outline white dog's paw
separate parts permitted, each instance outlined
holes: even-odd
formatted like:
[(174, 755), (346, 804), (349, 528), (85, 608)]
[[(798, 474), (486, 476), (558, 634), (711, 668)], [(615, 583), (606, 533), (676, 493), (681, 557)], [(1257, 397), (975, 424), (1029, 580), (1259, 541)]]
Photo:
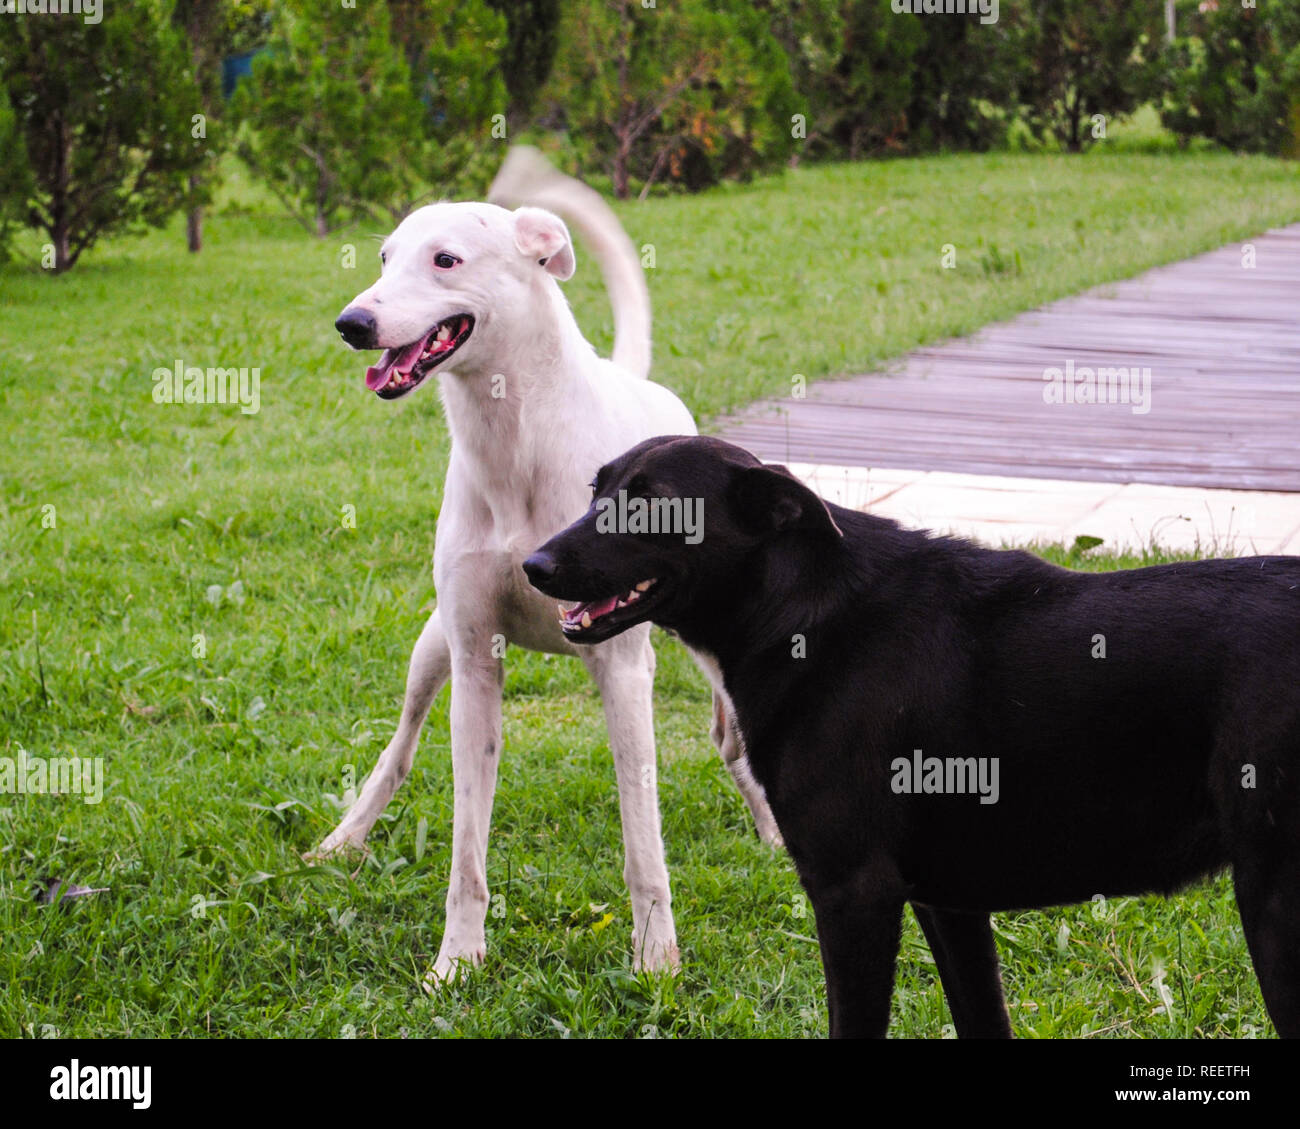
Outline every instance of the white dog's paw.
[(474, 946), (460, 947), (451, 947), (445, 942), (432, 968), (426, 973), (421, 985), (424, 992), (432, 995), (445, 985), (454, 983), (467, 977), (473, 969), (482, 965), (486, 955), (486, 942)]
[(633, 933), (633, 972), (665, 972), (675, 976), (680, 970), (680, 956), (674, 932), (670, 931), (659, 937), (639, 938)]
[(774, 819), (769, 815), (766, 819), (756, 820), (756, 829), (760, 840), (772, 848), (777, 849), (784, 847), (784, 840)]
[(303, 854), (302, 858), (309, 864), (313, 863), (330, 861), (353, 854), (360, 853), (364, 854), (367, 850), (364, 833), (351, 832), (341, 826), (329, 834), (315, 850)]

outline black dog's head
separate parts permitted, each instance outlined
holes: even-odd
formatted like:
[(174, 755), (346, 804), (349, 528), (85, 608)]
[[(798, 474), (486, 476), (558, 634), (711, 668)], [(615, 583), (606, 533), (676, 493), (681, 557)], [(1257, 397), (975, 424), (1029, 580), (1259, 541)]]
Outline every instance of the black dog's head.
[(646, 620), (673, 627), (707, 617), (743, 563), (769, 541), (798, 530), (813, 536), (842, 536), (825, 503), (781, 466), (765, 466), (744, 449), (710, 437), (665, 436), (644, 441), (602, 468), (593, 483), (593, 505), (583, 517), (537, 550), (522, 565), (531, 583), (543, 593), (578, 605), (561, 613), (563, 632), (572, 642), (598, 643)]

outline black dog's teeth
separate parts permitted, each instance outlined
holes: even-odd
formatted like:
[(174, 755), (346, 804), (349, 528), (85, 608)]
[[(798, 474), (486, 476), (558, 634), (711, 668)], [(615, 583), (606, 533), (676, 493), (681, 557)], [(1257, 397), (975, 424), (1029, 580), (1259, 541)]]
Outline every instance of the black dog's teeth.
[(568, 631), (590, 628), (595, 620), (636, 602), (657, 582), (654, 578), (637, 583), (622, 596), (616, 598), (613, 606), (596, 616), (591, 616), (590, 609), (593, 605), (607, 603), (609, 596), (599, 600), (591, 600), (579, 602), (572, 609), (566, 609), (562, 604), (558, 604), (557, 608), (562, 629)]

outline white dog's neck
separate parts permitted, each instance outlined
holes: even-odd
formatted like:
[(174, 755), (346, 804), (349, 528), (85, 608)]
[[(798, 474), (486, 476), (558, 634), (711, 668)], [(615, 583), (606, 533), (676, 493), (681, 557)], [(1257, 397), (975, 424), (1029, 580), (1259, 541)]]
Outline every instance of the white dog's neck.
[(574, 431), (587, 425), (590, 416), (582, 410), (591, 398), (589, 376), (596, 353), (579, 328), (558, 285), (550, 283), (534, 308), (537, 315), (507, 334), (512, 346), (470, 366), (458, 367), (441, 375), (441, 391), (454, 451), (475, 469), (476, 487), (489, 496), (498, 488), (517, 495), (521, 482), (533, 481), (536, 473), (569, 463), (565, 455), (574, 449)]

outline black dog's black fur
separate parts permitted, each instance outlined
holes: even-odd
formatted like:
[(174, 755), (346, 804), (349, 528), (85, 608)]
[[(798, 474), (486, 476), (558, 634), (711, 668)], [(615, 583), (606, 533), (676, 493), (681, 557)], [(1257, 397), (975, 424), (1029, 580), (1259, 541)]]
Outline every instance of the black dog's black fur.
[[(960, 1036), (1009, 1037), (989, 912), (1170, 890), (1230, 864), (1244, 929), (1269, 1012), (1281, 1036), (1300, 1037), (1300, 557), (1219, 560), (1096, 574), (1068, 571), (1021, 552), (988, 550), (824, 503), (781, 468), (764, 467), (740, 448), (709, 438), (660, 437), (635, 447), (600, 471), (596, 494), (703, 499), (703, 538), (598, 531), (595, 510), (543, 546), (524, 566), (535, 587), (559, 599), (595, 600), (657, 580), (641, 600), (569, 631), (576, 642), (596, 642), (649, 618), (717, 659), (745, 747), (815, 910), (834, 1036), (885, 1035), (903, 905), (911, 902), (931, 946)], [(928, 757), (999, 758), (999, 795), (993, 804), (971, 795), (895, 792), (891, 764), (916, 750)]]

